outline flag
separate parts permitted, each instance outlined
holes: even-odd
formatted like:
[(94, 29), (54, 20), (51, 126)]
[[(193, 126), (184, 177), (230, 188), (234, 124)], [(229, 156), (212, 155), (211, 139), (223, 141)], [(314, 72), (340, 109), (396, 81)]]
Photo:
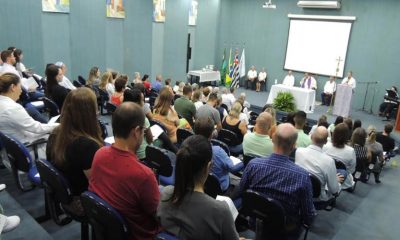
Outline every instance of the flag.
[(243, 49), (242, 52), (241, 59), (240, 57), (239, 70), (239, 75), (241, 79), (243, 77), (246, 76), (245, 60), (245, 49)]
[(231, 61), (231, 57), (232, 49), (230, 49), (228, 64), (225, 78), (225, 84), (228, 88), (230, 86), (232, 78), (231, 80), (231, 77), (232, 65)]
[(221, 81), (221, 85), (225, 85), (226, 75), (226, 74), (228, 70), (228, 64), (226, 60), (226, 47), (224, 50), (224, 53), (222, 57), (222, 63), (220, 71)]
[(235, 54), (235, 55), (232, 67), (231, 76), (230, 74), (232, 81), (231, 79), (231, 83), (230, 87), (238, 88), (237, 87), (239, 86), (239, 77), (240, 79), (239, 72), (239, 58), (238, 49)]

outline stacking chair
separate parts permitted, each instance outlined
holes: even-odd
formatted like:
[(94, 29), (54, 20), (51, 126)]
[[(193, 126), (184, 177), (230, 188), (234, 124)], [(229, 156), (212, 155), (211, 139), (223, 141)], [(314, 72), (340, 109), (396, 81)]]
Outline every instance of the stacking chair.
[(223, 108), (228, 112), (229, 112), (229, 110), (226, 104), (222, 103), (220, 106)]
[(334, 205), (335, 206), (337, 194), (333, 196), (335, 197), (327, 201), (321, 201), (315, 200), (320, 197), (321, 191), (321, 183), (319, 179), (314, 175), (313, 174), (309, 174), (312, 185), (313, 190), (313, 194), (314, 202), (313, 200), (314, 205), (317, 210), (324, 210), (329, 211), (333, 210)]
[(162, 232), (158, 234), (154, 240), (177, 240), (178, 238), (174, 235), (168, 232), (164, 231), (162, 231)]
[[(248, 190), (242, 194), (242, 207), (240, 210), (240, 214), (254, 218), (256, 221), (255, 229), (256, 235), (256, 239), (287, 239), (286, 224), (286, 217), (284, 209), (282, 205), (277, 201), (273, 199), (265, 197), (256, 191)], [(309, 229), (308, 226), (304, 226), (306, 230), (304, 237), (306, 240)]]
[(218, 179), (214, 174), (210, 173), (209, 174), (205, 183), (204, 188), (204, 192), (211, 197), (215, 199), (217, 196), (218, 195), (222, 195), (223, 192), (221, 188), (220, 183)]
[(98, 119), (99, 124), (102, 134), (102, 138), (104, 139), (108, 137), (108, 131), (106, 125), (108, 124), (106, 123), (99, 119), (99, 121)]
[[(36, 151), (35, 155), (37, 155), (37, 151), (36, 144), (44, 143), (42, 141), (26, 146), (20, 142), (16, 139), (0, 132), (0, 140), (6, 151), (11, 167), (12, 172), (18, 188), (22, 191), (27, 191), (41, 184), (40, 176), (36, 168), (36, 167), (27, 147), (33, 147)], [(23, 172), (26, 173), (29, 180), (33, 185), (28, 187), (24, 185), (19, 172)]]
[(243, 163), (245, 167), (246, 167), (251, 160), (255, 158), (260, 157), (255, 155), (249, 154), (245, 154), (247, 155), (243, 155)]
[(211, 139), (211, 141), (212, 145), (216, 146), (220, 146), (226, 153), (229, 157), (230, 155), (230, 150), (228, 146), (228, 145), (221, 141), (216, 139)]
[(104, 109), (106, 104), (109, 100), (109, 96), (106, 90), (105, 92), (104, 90), (97, 87), (96, 87), (100, 97), (98, 102), (99, 108), (100, 106), (100, 111), (101, 115), (104, 115)]
[[(236, 146), (236, 145), (240, 144), (240, 143), (236, 134), (236, 133), (226, 129), (220, 129), (218, 133), (218, 137), (217, 139), (223, 142), (229, 146), (230, 147)], [(237, 156), (243, 152), (231, 152), (231, 154)]]
[[(357, 183), (361, 176), (361, 172), (357, 171), (352, 174), (355, 182), (354, 186), (350, 189), (346, 191), (352, 192), (354, 191)], [(336, 167), (336, 169), (347, 170), (347, 169), (344, 163), (339, 160), (335, 159), (334, 159)]]
[(49, 113), (49, 117), (59, 116), (58, 115), (60, 114), (60, 110), (57, 104), (52, 100), (46, 97), (42, 97), (41, 99), (43, 102), (45, 107), (45, 111)]
[(72, 194), (69, 183), (65, 178), (50, 162), (41, 159), (37, 161), (38, 170), (41, 176), (41, 180), (45, 190), (45, 198), (50, 215), (54, 222), (60, 226), (65, 225), (71, 222), (71, 220), (75, 220), (81, 223), (81, 240), (89, 240), (89, 234), (88, 221), (84, 212), (79, 212), (79, 201), (76, 200)]
[(146, 148), (146, 159), (145, 164), (151, 168), (155, 173), (158, 180), (160, 184), (165, 186), (168, 185), (174, 185), (175, 179), (175, 169), (176, 155), (172, 152), (149, 144)]
[(92, 228), (94, 235), (93, 239), (100, 240), (107, 240), (111, 239), (116, 240), (125, 240), (129, 239), (130, 233), (129, 226), (126, 221), (121, 214), (108, 203), (93, 192), (85, 191), (81, 196), (81, 202), (89, 222)]
[(149, 122), (151, 126), (156, 125), (160, 126), (166, 134), (167, 130), (165, 126), (160, 122), (156, 120), (149, 120)]
[(79, 81), (75, 80), (74, 79), (73, 84), (76, 88), (82, 87), (83, 86)]
[(79, 75), (78, 77), (78, 81), (84, 86), (86, 85), (86, 79)]
[(189, 137), (195, 134), (191, 131), (187, 129), (179, 128), (177, 130), (177, 141), (180, 146), (184, 140)]
[(105, 109), (106, 107), (107, 113), (112, 114), (113, 114), (117, 107), (117, 106), (109, 102), (106, 102)]

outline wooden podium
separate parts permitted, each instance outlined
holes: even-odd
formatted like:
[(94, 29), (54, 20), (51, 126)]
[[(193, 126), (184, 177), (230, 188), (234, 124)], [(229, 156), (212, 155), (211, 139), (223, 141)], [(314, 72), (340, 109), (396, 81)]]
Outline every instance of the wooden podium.
[(396, 122), (395, 129), (396, 131), (400, 131), (400, 108), (399, 106), (397, 113)]
[(352, 104), (352, 101), (353, 91), (352, 87), (346, 84), (338, 84), (337, 87), (335, 98), (335, 100), (332, 113), (337, 116), (348, 117), (349, 117)]

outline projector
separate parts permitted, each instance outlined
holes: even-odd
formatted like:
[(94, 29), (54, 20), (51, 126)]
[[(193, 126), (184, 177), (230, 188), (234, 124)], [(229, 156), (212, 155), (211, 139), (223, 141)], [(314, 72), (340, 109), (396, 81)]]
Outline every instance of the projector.
[(271, 0), (269, 2), (265, 2), (263, 6), (262, 5), (263, 8), (272, 9), (276, 9), (276, 5), (274, 4), (272, 4)]

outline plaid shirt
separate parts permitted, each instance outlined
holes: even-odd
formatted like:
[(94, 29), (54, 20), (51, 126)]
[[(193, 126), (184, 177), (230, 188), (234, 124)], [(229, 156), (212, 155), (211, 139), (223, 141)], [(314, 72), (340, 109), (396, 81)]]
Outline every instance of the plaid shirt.
[(310, 224), (316, 213), (313, 203), (312, 194), (312, 185), (309, 175), (305, 170), (294, 163), (286, 156), (276, 154), (272, 154), (267, 158), (258, 158), (251, 161), (247, 166), (243, 174), (240, 186), (240, 191), (242, 192), (248, 189), (256, 191), (268, 197), (276, 200), (280, 202), (284, 208), (287, 216), (296, 219), (300, 217), (305, 224)]

